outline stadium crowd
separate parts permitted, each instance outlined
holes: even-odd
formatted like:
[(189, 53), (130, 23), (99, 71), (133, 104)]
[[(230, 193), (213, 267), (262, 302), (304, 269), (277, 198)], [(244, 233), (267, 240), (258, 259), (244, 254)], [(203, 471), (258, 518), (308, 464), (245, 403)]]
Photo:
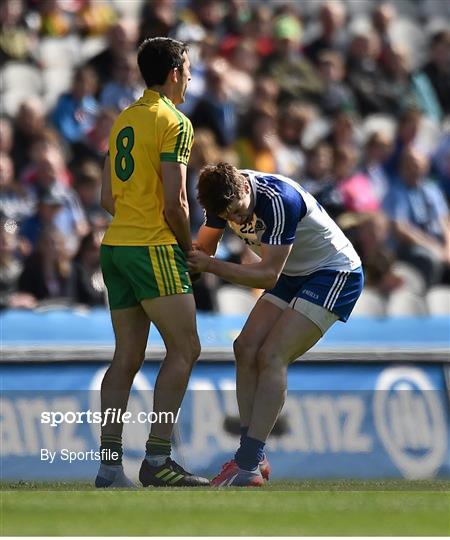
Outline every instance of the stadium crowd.
[[(0, 65), (2, 82), (0, 128), (1, 237), (0, 260), (1, 307), (35, 308), (49, 303), (105, 305), (105, 292), (99, 264), (99, 246), (110, 216), (100, 206), (101, 169), (108, 146), (108, 135), (117, 114), (141, 95), (144, 88), (136, 66), (136, 48), (144, 38), (167, 35), (189, 43), (192, 77), (185, 102), (180, 108), (194, 124), (195, 140), (187, 172), (193, 236), (204, 218), (195, 196), (196, 180), (202, 165), (226, 160), (239, 167), (287, 175), (311, 192), (350, 237), (363, 260), (367, 288), (384, 300), (409, 285), (412, 293), (423, 299), (431, 287), (450, 283), (450, 232), (448, 212), (450, 197), (450, 15), (447, 2), (342, 0), (289, 2), (238, 0), (149, 0), (108, 1), (92, 0), (0, 0)], [(212, 312), (218, 309), (217, 293), (224, 284), (208, 274), (194, 284), (198, 309)], [(217, 255), (228, 260), (245, 261), (247, 248), (226, 235)]]

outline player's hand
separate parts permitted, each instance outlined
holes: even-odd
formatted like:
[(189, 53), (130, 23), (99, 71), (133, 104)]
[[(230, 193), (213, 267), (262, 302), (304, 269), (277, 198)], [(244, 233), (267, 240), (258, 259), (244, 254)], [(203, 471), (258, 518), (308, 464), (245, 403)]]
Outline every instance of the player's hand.
[(188, 253), (187, 257), (188, 267), (191, 274), (207, 271), (208, 266), (210, 261), (210, 257), (205, 253), (201, 251), (197, 250), (193, 250)]

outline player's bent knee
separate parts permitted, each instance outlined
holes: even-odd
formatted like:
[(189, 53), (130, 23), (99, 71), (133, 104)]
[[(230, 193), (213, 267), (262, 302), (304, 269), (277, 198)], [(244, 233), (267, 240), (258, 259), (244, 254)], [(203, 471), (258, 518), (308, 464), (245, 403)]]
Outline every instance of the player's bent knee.
[(249, 340), (245, 337), (241, 335), (234, 341), (233, 346), (234, 354), (236, 359), (236, 363), (240, 366), (250, 365), (254, 366), (256, 362), (256, 356), (258, 351), (254, 344)]

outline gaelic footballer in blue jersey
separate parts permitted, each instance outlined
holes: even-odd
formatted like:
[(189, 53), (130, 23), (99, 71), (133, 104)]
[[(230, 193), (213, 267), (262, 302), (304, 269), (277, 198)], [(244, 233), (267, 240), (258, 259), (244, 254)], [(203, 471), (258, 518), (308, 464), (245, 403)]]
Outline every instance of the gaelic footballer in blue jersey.
[[(242, 433), (241, 444), (233, 460), (227, 464), (211, 483), (215, 485), (261, 485), (268, 474), (268, 463), (264, 453), (264, 444), (274, 425), (284, 404), (288, 365), (309, 350), (337, 320), (347, 320), (362, 290), (363, 278), (360, 258), (345, 235), (315, 199), (296, 182), (283, 176), (238, 169), (224, 162), (202, 169), (198, 185), (198, 198), (206, 213), (206, 220), (199, 232), (196, 250), (189, 254), (190, 272), (211, 272), (230, 282), (266, 290), (256, 304), (234, 345), (237, 367), (237, 393)], [(227, 225), (258, 255), (257, 262), (245, 265), (226, 262), (212, 257)]]

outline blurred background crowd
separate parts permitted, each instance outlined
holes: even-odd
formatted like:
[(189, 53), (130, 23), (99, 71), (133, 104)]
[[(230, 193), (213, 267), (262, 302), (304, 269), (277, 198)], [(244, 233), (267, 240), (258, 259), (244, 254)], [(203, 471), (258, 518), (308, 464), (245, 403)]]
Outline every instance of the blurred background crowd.
[[(189, 43), (192, 77), (182, 109), (195, 126), (195, 139), (188, 170), (191, 221), (194, 237), (204, 218), (195, 198), (196, 180), (202, 165), (226, 159), (237, 166), (290, 176), (312, 193), (349, 236), (363, 259), (367, 288), (355, 311), (371, 315), (444, 313), (450, 282), (450, 233), (448, 209), (450, 198), (450, 2), (439, 0), (335, 0), (267, 1), (245, 0), (0, 0), (0, 63), (1, 89), (0, 120), (0, 273), (1, 307), (38, 308), (56, 304), (68, 305), (105, 306), (105, 292), (99, 264), (99, 245), (110, 218), (99, 205), (101, 172), (111, 126), (118, 113), (143, 94), (143, 84), (136, 65), (136, 48), (145, 37), (169, 36)], [(229, 312), (249, 309), (259, 292), (236, 289), (207, 274), (194, 285), (199, 310)], [(244, 244), (227, 234), (217, 256), (244, 263), (248, 255)]]

